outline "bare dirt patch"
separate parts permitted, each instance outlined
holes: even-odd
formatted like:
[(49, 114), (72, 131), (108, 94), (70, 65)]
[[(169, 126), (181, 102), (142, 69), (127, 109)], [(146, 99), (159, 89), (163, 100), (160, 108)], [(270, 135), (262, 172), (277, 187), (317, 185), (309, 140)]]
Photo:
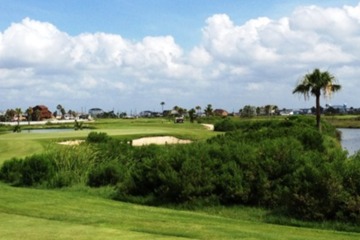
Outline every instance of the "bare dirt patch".
[(161, 136), (159, 137), (146, 137), (138, 139), (134, 139), (132, 142), (132, 145), (135, 146), (139, 146), (153, 144), (157, 144), (161, 145), (168, 144), (187, 144), (192, 142), (189, 140), (185, 140), (179, 139), (175, 137), (169, 136)]

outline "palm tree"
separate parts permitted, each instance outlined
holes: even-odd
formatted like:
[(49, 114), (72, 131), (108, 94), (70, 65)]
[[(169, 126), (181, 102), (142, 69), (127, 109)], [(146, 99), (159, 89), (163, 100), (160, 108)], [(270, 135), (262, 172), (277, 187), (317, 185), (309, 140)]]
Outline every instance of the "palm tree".
[(193, 108), (188, 111), (188, 112), (191, 124), (192, 123), (193, 123), (196, 117), (195, 118), (195, 114), (196, 110)]
[(201, 105), (200, 107), (199, 105), (195, 107), (196, 111), (197, 111), (197, 115), (200, 115)]
[(21, 108), (16, 108), (15, 110), (17, 118), (17, 125), (14, 130), (14, 132), (21, 132), (20, 122), (22, 115), (23, 112), (22, 112)]
[(213, 115), (213, 111), (212, 106), (211, 104), (208, 104), (204, 111), (205, 115), (208, 117), (212, 115)]
[(304, 96), (306, 101), (311, 95), (315, 96), (316, 100), (316, 123), (319, 130), (321, 132), (320, 117), (321, 113), (320, 106), (320, 97), (322, 92), (325, 97), (330, 97), (333, 92), (337, 92), (341, 89), (341, 85), (336, 84), (336, 79), (333, 75), (326, 71), (322, 73), (319, 69), (315, 69), (312, 73), (306, 74), (300, 81), (293, 91), (293, 94), (297, 93)]
[(56, 108), (58, 111), (57, 111), (58, 113), (57, 116), (60, 112), (61, 114), (61, 109), (63, 108), (61, 104), (58, 104)]
[(162, 108), (162, 115), (163, 113), (164, 110), (163, 110), (165, 103), (166, 102), (161, 102), (160, 104)]
[(30, 125), (30, 121), (32, 120), (33, 109), (34, 108), (30, 107), (26, 110), (28, 121), (28, 125)]

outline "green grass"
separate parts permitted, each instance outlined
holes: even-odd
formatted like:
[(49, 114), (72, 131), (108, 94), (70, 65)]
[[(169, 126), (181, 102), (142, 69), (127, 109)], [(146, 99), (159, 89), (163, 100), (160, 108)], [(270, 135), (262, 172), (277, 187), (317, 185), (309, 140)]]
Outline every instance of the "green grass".
[[(103, 120), (99, 119), (94, 123), (89, 123), (84, 126), (90, 126), (96, 129), (86, 129), (78, 131), (72, 131), (52, 133), (30, 133), (23, 131), (20, 133), (7, 132), (0, 135), (0, 165), (6, 160), (15, 157), (22, 157), (43, 151), (48, 145), (52, 143), (70, 139), (85, 139), (91, 131), (104, 132), (111, 136), (122, 138), (129, 138), (133, 139), (138, 137), (149, 136), (161, 136), (170, 135), (184, 139), (188, 139), (197, 141), (206, 139), (219, 133), (206, 130), (202, 125), (194, 123), (175, 124), (171, 121), (160, 119), (115, 119)], [(64, 127), (63, 125), (54, 125), (41, 126), (48, 128), (55, 128)], [(34, 127), (39, 129), (39, 126)]]
[[(46, 190), (19, 188), (13, 188), (0, 182), (0, 239), (27, 239), (31, 240), (46, 239), (189, 239), (295, 239), (301, 240), (324, 239), (360, 239), (359, 233), (315, 229), (318, 225), (310, 226), (313, 228), (283, 226), (266, 223), (268, 214), (265, 210), (254, 208), (237, 207), (233, 208), (210, 208), (195, 212), (142, 206), (109, 200), (112, 190), (104, 188), (94, 189), (82, 187), (58, 190)], [(199, 124), (175, 124), (168, 120), (154, 119), (129, 119), (127, 120), (98, 120), (90, 126), (97, 129), (68, 132), (50, 133), (5, 133), (0, 135), (0, 166), (3, 161), (12, 157), (23, 157), (43, 150), (56, 142), (68, 139), (84, 139), (90, 131), (105, 132), (109, 135), (121, 138), (133, 138), (152, 135), (169, 135), (197, 141), (201, 141), (218, 134), (207, 130)]]
[(360, 120), (359, 116), (355, 115), (337, 115), (333, 116), (324, 116), (324, 120), (325, 119), (333, 125), (338, 128), (360, 128)]
[(0, 233), (1, 239), (96, 239), (275, 239), (296, 239), (300, 240), (325, 239), (359, 239), (360, 234), (283, 226), (268, 224), (256, 220), (252, 217), (246, 217), (237, 216), (236, 218), (210, 214), (142, 206), (114, 201), (98, 197), (85, 191), (57, 190), (44, 190), (17, 188), (13, 188), (0, 183), (0, 220), (1, 224)]

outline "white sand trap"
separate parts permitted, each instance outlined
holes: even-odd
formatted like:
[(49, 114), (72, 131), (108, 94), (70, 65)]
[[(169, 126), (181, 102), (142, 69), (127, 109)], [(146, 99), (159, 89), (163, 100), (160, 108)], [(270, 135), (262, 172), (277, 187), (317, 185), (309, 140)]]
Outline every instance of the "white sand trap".
[(214, 125), (212, 124), (201, 124), (206, 127), (205, 128), (211, 131), (215, 130), (214, 129)]
[(82, 140), (71, 140), (69, 141), (59, 142), (58, 144), (64, 145), (75, 146), (73, 145), (78, 145), (86, 141)]
[(191, 141), (189, 140), (182, 140), (175, 137), (169, 136), (161, 136), (159, 137), (146, 137), (138, 139), (134, 139), (132, 142), (132, 145), (135, 146), (139, 146), (153, 144), (157, 144), (161, 145), (166, 144), (184, 144), (191, 143)]

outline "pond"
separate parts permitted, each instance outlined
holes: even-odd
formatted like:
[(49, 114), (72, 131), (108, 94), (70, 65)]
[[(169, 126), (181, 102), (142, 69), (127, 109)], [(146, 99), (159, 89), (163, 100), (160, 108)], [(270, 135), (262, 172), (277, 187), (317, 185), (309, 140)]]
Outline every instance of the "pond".
[(353, 155), (355, 153), (360, 150), (360, 129), (346, 128), (339, 128), (338, 131), (339, 129), (342, 133), (342, 138), (341, 143), (343, 148), (347, 150), (349, 153), (349, 155)]
[(34, 129), (26, 130), (22, 130), (23, 133), (53, 133), (66, 132), (75, 131), (74, 129), (70, 128), (51, 128), (47, 129)]

